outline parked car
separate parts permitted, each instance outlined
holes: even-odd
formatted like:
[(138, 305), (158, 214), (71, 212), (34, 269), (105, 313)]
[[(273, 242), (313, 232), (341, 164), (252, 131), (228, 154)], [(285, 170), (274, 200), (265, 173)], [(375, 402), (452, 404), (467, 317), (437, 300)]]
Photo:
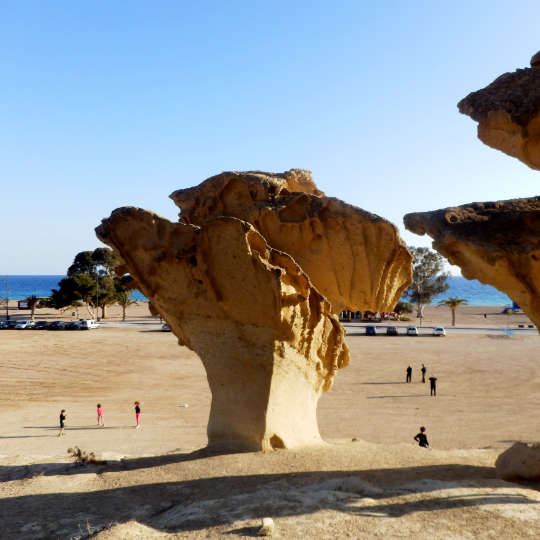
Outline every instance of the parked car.
[(34, 328), (36, 330), (43, 330), (48, 328), (49, 326), (49, 322), (45, 321), (37, 321)]
[(162, 329), (163, 332), (171, 332), (171, 331), (167, 324), (165, 324), (167, 323), (163, 324)]
[(6, 326), (7, 329), (14, 329), (16, 327), (19, 322), (20, 321), (7, 321)]
[(22, 320), (24, 321), (19, 321), (17, 325), (16, 323), (15, 329), (30, 329), (34, 328), (35, 324), (35, 322), (30, 320)]
[(99, 328), (100, 325), (95, 320), (91, 319), (86, 319), (88, 320), (80, 320), (78, 324), (79, 324), (79, 328), (83, 330), (87, 330)]
[(70, 322), (65, 325), (65, 330), (79, 330), (80, 328), (80, 323), (76, 321), (72, 322)]
[(433, 330), (433, 335), (436, 336), (446, 336), (445, 330), (443, 327), (439, 326), (435, 326)]
[(398, 335), (398, 330), (396, 326), (388, 326), (387, 329), (387, 335)]
[(367, 325), (366, 328), (365, 333), (368, 335), (375, 335), (377, 334), (377, 330), (375, 326), (371, 325)]
[(407, 335), (418, 335), (418, 331), (417, 327), (413, 326), (409, 326), (407, 329)]
[(48, 329), (51, 330), (64, 330), (66, 325), (66, 322), (62, 321), (54, 321), (50, 323)]
[(9, 321), (0, 321), (0, 330), (5, 329), (9, 328), (8, 327), (8, 325)]

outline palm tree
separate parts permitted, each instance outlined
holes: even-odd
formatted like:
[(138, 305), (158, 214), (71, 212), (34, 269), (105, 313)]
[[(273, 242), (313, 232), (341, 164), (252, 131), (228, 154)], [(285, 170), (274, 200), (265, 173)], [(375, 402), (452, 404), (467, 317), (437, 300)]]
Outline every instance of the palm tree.
[(450, 297), (446, 300), (442, 300), (439, 302), (437, 307), (441, 306), (445, 306), (449, 307), (452, 311), (452, 326), (455, 326), (455, 313), (457, 308), (461, 305), (468, 305), (468, 301), (466, 299), (462, 299)]
[(27, 298), (28, 306), (31, 310), (31, 320), (34, 321), (34, 317), (35, 309), (40, 300), (36, 295), (32, 295)]
[(132, 292), (122, 292), (117, 294), (116, 299), (117, 299), (117, 303), (123, 308), (123, 321), (126, 321), (126, 308), (132, 305), (137, 303), (136, 301), (132, 299)]

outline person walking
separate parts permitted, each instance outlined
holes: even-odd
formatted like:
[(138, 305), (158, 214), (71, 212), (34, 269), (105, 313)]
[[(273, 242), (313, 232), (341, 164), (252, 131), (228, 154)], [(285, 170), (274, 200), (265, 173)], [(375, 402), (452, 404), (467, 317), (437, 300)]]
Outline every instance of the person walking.
[(406, 382), (411, 382), (412, 376), (412, 367), (409, 365), (407, 369), (407, 375)]
[(431, 396), (436, 396), (436, 384), (437, 378), (433, 375), (428, 379), (430, 380), (430, 384)]
[[(105, 426), (103, 414), (103, 409), (100, 403), (97, 406), (97, 425), (100, 426), (100, 425)], [(100, 423), (101, 421), (101, 425)]]
[(421, 372), (422, 374), (422, 383), (425, 383), (425, 377), (427, 370), (424, 364), (422, 364)]
[(59, 438), (61, 435), (65, 435), (64, 430), (65, 429), (66, 411), (64, 410), (62, 410), (60, 414), (60, 432), (58, 435)]
[(141, 411), (140, 404), (137, 400), (135, 403), (136, 422), (137, 423), (136, 428), (139, 428), (140, 426), (140, 417)]
[(426, 431), (425, 427), (420, 427), (420, 433), (417, 434), (414, 438), (419, 444), (420, 447), (427, 448), (429, 449), (429, 445), (425, 431)]

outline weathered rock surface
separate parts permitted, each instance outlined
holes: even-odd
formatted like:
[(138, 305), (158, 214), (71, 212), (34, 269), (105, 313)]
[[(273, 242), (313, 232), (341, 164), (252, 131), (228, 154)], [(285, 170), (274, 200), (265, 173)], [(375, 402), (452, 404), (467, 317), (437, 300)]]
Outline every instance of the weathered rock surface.
[(388, 311), (392, 309), (412, 280), (412, 257), (394, 225), (385, 219), (348, 204), (338, 199), (327, 197), (316, 188), (310, 172), (296, 169), (279, 175), (259, 172), (251, 173), (227, 172), (208, 179), (196, 187), (174, 192), (171, 197), (181, 209), (180, 219), (185, 223), (200, 225), (209, 219), (222, 216), (239, 218), (252, 224), (273, 248), (290, 254), (308, 276), (315, 287), (331, 301), (333, 312), (337, 314), (346, 309), (353, 311)]
[(540, 480), (540, 445), (536, 445), (530, 446), (525, 443), (517, 442), (501, 454), (497, 459), (495, 464), (497, 477), (506, 481), (514, 481), (522, 479), (531, 480)]
[(478, 123), (478, 137), (485, 144), (520, 160), (531, 168), (540, 171), (540, 66), (539, 53), (531, 59), (531, 68), (519, 69), (512, 73), (507, 73), (499, 77), (492, 83), (484, 89), (471, 93), (457, 105), (461, 113), (469, 116)]
[(540, 197), (471, 204), (429, 212), (408, 214), (404, 218), (405, 227), (411, 232), (421, 235), (427, 234), (434, 239), (433, 247), (453, 264), (461, 268), (463, 276), (470, 280), (477, 279), (482, 283), (491, 285), (505, 293), (522, 308), (536, 325), (540, 328)]
[(163, 316), (181, 344), (195, 351), (203, 361), (213, 396), (208, 431), (209, 443), (227, 440), (242, 441), (248, 448), (265, 450), (274, 447), (288, 448), (321, 443), (316, 417), (316, 406), (320, 395), (331, 387), (336, 371), (348, 365), (348, 350), (344, 340), (344, 331), (331, 310), (330, 304), (311, 284), (307, 276), (289, 255), (270, 248), (260, 234), (249, 223), (233, 218), (218, 218), (206, 222), (200, 227), (183, 223), (173, 223), (153, 213), (135, 208), (116, 209), (96, 230), (99, 238), (115, 250), (125, 263), (119, 269), (120, 274), (129, 272), (136, 282), (136, 287), (149, 298), (155, 310)]

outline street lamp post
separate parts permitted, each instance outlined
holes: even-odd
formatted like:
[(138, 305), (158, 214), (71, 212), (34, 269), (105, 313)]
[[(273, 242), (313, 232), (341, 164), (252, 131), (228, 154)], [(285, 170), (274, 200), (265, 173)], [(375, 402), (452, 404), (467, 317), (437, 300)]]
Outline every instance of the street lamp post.
[(423, 316), (423, 310), (422, 306), (423, 300), (423, 283), (421, 280), (419, 285), (420, 299), (420, 311), (419, 315), (420, 321), (420, 326), (422, 326)]
[(96, 318), (97, 322), (100, 322), (99, 309), (99, 268), (98, 270), (99, 265), (96, 265), (96, 281), (97, 293), (96, 298), (97, 296), (96, 309)]
[(11, 289), (9, 289), (9, 284), (8, 277), (6, 274), (6, 278), (2, 281), (5, 283), (6, 283), (6, 320), (10, 320), (9, 311), (9, 291), (10, 293)]

